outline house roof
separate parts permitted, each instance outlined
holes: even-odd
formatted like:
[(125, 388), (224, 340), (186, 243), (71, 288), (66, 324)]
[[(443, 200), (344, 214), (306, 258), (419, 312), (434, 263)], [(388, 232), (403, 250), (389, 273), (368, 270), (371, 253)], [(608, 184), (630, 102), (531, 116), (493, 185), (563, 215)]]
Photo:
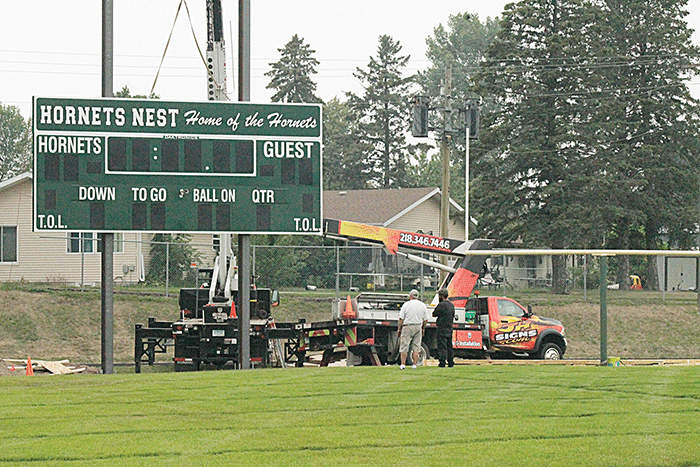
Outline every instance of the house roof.
[[(440, 198), (441, 189), (433, 187), (417, 188), (387, 189), (361, 190), (324, 191), (323, 205), (323, 218), (345, 220), (369, 224), (386, 226), (405, 214), (431, 197)], [(452, 210), (463, 213), (463, 209), (451, 199)]]
[(0, 181), (0, 192), (10, 188), (19, 183), (25, 180), (31, 180), (32, 176), (31, 172), (26, 172), (6, 180)]

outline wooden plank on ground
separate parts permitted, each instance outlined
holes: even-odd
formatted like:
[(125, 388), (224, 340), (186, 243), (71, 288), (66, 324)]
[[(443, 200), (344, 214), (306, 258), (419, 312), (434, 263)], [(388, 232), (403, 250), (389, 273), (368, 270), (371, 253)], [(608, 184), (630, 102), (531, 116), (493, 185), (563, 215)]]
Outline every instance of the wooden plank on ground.
[(44, 368), (53, 374), (69, 374), (73, 373), (72, 371), (60, 362), (42, 361), (37, 361), (36, 363)]

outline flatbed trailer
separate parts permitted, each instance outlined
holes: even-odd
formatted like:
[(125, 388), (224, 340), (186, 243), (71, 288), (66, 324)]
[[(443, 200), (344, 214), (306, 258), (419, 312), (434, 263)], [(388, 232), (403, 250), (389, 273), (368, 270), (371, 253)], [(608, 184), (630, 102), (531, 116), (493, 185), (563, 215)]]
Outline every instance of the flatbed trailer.
[(135, 372), (140, 373), (143, 362), (152, 367), (155, 362), (156, 354), (163, 354), (167, 353), (169, 347), (173, 346), (174, 342), (172, 332), (172, 322), (160, 321), (150, 317), (147, 325), (139, 324), (135, 324), (135, 347), (134, 352)]
[[(173, 359), (175, 371), (198, 371), (204, 365), (209, 364), (222, 367), (230, 363), (235, 366), (238, 361), (238, 332), (237, 319), (219, 323), (205, 323), (203, 319), (185, 319), (172, 322), (150, 320), (147, 326), (135, 324), (135, 347), (134, 360), (136, 373), (140, 373), (143, 364), (154, 365), (157, 354), (167, 354), (172, 347), (174, 355)], [(250, 342), (251, 348), (251, 363), (256, 366), (265, 367), (270, 365), (271, 359), (268, 341), (264, 336), (267, 320), (251, 320)]]
[[(378, 366), (397, 363), (399, 357), (398, 346), (398, 319), (346, 319), (312, 323), (299, 323), (294, 326), (298, 334), (298, 344), (294, 349), (293, 355), (286, 355), (290, 362), (295, 356), (298, 366), (305, 360), (307, 352), (323, 352), (320, 366), (326, 366), (331, 362), (345, 356), (349, 366), (362, 364)], [(462, 339), (462, 348), (470, 352), (482, 350), (480, 325), (471, 323), (454, 323), (453, 328), (456, 336), (473, 334), (475, 339)], [(434, 322), (427, 324), (419, 357), (419, 363), (434, 353), (437, 346), (437, 328)]]
[[(173, 360), (176, 371), (199, 370), (202, 365), (210, 364), (220, 367), (230, 364), (238, 365), (238, 321), (235, 309), (230, 302), (207, 303), (200, 298), (207, 296), (206, 289), (180, 289), (180, 318), (174, 321), (165, 321), (149, 318), (147, 325), (135, 324), (134, 356), (135, 372), (140, 373), (143, 364), (154, 365), (157, 354), (167, 354), (172, 347), (174, 355)], [(270, 366), (272, 349), (265, 331), (275, 323), (270, 318), (270, 307), (278, 300), (276, 292), (269, 289), (251, 289), (251, 310), (256, 319), (250, 319), (250, 349), (251, 365), (265, 367)], [(232, 301), (237, 299), (235, 292)]]

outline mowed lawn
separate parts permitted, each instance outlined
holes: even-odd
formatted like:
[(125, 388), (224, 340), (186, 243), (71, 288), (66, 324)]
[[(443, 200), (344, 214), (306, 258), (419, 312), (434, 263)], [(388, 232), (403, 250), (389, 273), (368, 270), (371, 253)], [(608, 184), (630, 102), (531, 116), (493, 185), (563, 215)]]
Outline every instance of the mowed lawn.
[(0, 466), (478, 466), (700, 466), (700, 367), (589, 367), (521, 365), (515, 366), (459, 366), (452, 369), (432, 367), (402, 370), (395, 367), (303, 368), (185, 373), (0, 377)]

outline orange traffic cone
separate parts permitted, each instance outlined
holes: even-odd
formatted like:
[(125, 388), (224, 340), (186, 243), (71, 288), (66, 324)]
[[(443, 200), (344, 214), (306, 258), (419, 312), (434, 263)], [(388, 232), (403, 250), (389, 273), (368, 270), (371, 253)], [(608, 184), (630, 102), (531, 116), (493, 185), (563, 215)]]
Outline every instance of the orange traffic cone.
[(27, 362), (26, 371), (26, 375), (29, 376), (33, 376), (34, 374), (31, 359), (32, 358), (28, 357)]
[(230, 318), (235, 319), (237, 319), (237, 315), (235, 303), (233, 300), (232, 302), (229, 319)]
[(352, 301), (350, 295), (347, 296), (347, 297), (345, 309), (343, 313), (342, 312), (342, 317), (345, 319), (352, 319), (357, 318), (357, 314), (353, 307)]

